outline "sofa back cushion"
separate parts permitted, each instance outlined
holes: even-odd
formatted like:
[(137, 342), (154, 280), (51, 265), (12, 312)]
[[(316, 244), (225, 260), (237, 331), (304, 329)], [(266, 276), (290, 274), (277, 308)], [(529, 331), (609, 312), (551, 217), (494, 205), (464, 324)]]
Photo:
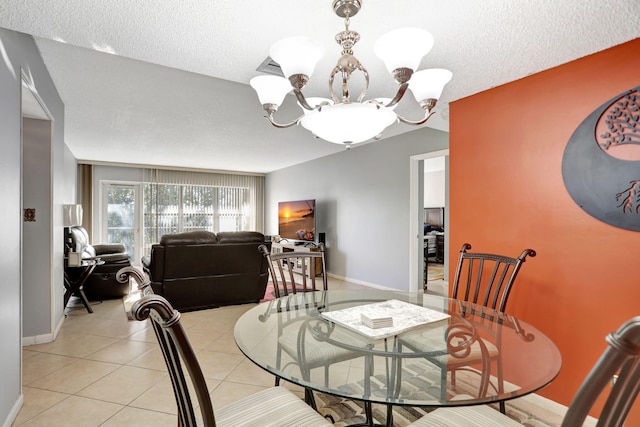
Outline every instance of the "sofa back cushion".
[(213, 244), (218, 243), (218, 239), (215, 233), (207, 231), (191, 231), (193, 232), (188, 232), (172, 234), (166, 234), (161, 237), (160, 245), (165, 246), (173, 245), (174, 246), (195, 245), (204, 244)]
[(267, 271), (267, 265), (262, 254), (258, 250), (259, 245), (265, 241), (263, 234), (256, 232), (221, 232), (217, 234), (204, 231), (198, 231), (163, 236), (159, 245), (153, 245), (150, 270), (153, 281), (161, 281), (173, 279), (244, 274), (248, 272), (263, 273)]

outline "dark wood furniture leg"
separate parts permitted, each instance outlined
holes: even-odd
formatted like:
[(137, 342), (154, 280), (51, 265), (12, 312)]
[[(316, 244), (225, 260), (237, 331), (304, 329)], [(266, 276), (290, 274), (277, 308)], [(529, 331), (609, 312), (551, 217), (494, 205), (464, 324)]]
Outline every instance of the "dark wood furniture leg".
[(78, 296), (89, 313), (94, 313), (84, 292), (83, 287), (86, 281), (97, 265), (93, 262), (92, 264), (80, 266), (74, 268), (82, 268), (82, 271), (80, 275), (76, 280), (72, 280), (68, 274), (68, 273), (65, 269), (64, 276), (64, 283), (65, 289), (63, 310), (66, 309), (67, 304), (72, 295)]

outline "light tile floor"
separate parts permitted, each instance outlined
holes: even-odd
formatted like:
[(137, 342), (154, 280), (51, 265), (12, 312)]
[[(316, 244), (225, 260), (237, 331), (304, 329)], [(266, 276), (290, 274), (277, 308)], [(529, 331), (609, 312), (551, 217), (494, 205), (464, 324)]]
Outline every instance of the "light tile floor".
[[(23, 384), (24, 404), (13, 426), (103, 426), (108, 427), (141, 425), (158, 427), (167, 426), (175, 427), (177, 423), (176, 406), (166, 368), (153, 331), (146, 322), (127, 321), (121, 299), (107, 300), (93, 305), (94, 313), (90, 314), (73, 298), (70, 303), (65, 321), (55, 342), (23, 347)], [(249, 304), (184, 313), (181, 318), (207, 378), (214, 406), (220, 407), (274, 384), (274, 377), (256, 366), (240, 353), (233, 338), (233, 328), (237, 318), (255, 305)], [(358, 288), (362, 286), (330, 279), (331, 289)], [(287, 384), (286, 386), (302, 395), (302, 388)]]
[[(176, 407), (165, 365), (152, 330), (146, 322), (127, 321), (121, 299), (94, 304), (94, 314), (89, 314), (80, 303), (67, 310), (67, 317), (55, 342), (23, 347), (23, 384), (24, 404), (13, 426), (136, 426), (174, 427), (177, 423)], [(274, 384), (274, 378), (244, 357), (235, 345), (233, 330), (236, 318), (255, 305), (250, 304), (184, 313), (182, 318), (207, 379), (214, 407), (220, 407)], [(331, 279), (330, 287), (334, 289), (357, 288), (362, 286)], [(294, 385), (286, 384), (293, 390), (302, 396), (302, 390)]]

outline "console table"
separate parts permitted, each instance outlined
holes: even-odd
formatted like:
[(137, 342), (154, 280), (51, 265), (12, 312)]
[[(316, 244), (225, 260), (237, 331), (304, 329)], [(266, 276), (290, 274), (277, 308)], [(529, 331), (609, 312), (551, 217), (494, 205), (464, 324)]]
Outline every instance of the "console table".
[[(271, 253), (294, 252), (316, 252), (320, 249), (312, 243), (308, 244), (304, 244), (278, 243), (273, 242), (271, 246)], [(320, 259), (315, 259), (315, 270), (314, 270), (307, 266), (307, 271), (312, 272), (316, 275), (322, 274), (322, 263)], [(298, 264), (293, 266), (293, 271), (302, 274), (302, 265)]]
[[(104, 261), (98, 258), (93, 259), (84, 259), (78, 266), (67, 265), (67, 261), (65, 258), (64, 279), (65, 293), (63, 303), (63, 310), (66, 309), (68, 302), (72, 295), (78, 296), (89, 313), (94, 313), (84, 292), (83, 286), (88, 278), (94, 270), (96, 266), (104, 264)], [(72, 270), (76, 270), (71, 274), (70, 274)]]

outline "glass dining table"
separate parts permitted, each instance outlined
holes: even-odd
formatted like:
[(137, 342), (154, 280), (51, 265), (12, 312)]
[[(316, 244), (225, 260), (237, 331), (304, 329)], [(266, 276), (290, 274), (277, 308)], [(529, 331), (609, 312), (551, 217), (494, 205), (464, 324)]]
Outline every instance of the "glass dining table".
[[(433, 295), (367, 289), (363, 290), (333, 290), (293, 294), (260, 304), (244, 313), (238, 320), (234, 329), (235, 340), (241, 351), (256, 364), (277, 377), (305, 388), (307, 401), (315, 406), (313, 391), (364, 402), (369, 419), (372, 402), (390, 406), (438, 407), (499, 403), (534, 392), (548, 385), (558, 375), (561, 365), (561, 355), (555, 344), (535, 327), (510, 315), (467, 302)], [(390, 301), (408, 303), (434, 316), (416, 324), (413, 310), (402, 310), (391, 317), (394, 329), (369, 328), (353, 316), (375, 313), (380, 304)], [(352, 323), (340, 321), (348, 313)]]

